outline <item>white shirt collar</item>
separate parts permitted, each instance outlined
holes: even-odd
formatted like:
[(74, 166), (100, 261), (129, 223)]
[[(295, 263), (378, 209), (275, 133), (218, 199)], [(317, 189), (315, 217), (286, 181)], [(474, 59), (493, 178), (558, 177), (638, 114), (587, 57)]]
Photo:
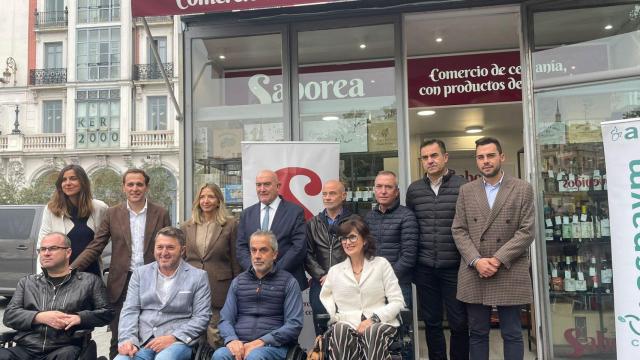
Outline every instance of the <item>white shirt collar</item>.
[[(144, 206), (140, 212), (136, 214), (141, 214), (145, 212), (146, 212), (148, 203), (146, 198), (145, 197), (145, 202)], [(135, 213), (130, 206), (129, 202), (130, 201), (126, 200), (126, 205), (128, 210), (131, 212)]]
[(500, 186), (504, 178), (504, 171), (501, 171), (501, 175), (502, 174), (499, 181), (494, 185), (491, 184), (487, 182), (485, 177), (483, 175), (482, 179), (485, 187), (488, 186), (494, 187), (495, 188)]
[[(269, 204), (268, 205), (271, 208), (269, 209), (275, 210), (277, 209), (281, 201), (280, 197), (278, 195), (275, 200), (274, 200)], [(261, 203), (261, 211), (264, 210), (267, 205), (263, 204), (265, 203)]]

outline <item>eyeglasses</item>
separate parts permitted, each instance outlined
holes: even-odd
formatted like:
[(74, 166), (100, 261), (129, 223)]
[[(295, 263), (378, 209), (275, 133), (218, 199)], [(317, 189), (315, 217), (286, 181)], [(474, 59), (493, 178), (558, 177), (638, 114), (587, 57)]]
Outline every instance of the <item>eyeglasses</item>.
[(39, 253), (51, 252), (55, 252), (59, 250), (65, 249), (69, 249), (69, 247), (51, 246), (49, 247), (41, 247), (36, 249), (36, 252)]
[(357, 241), (358, 237), (358, 235), (352, 234), (351, 235), (345, 236), (343, 236), (339, 237), (340, 241), (343, 242), (348, 241), (351, 243), (353, 243)]

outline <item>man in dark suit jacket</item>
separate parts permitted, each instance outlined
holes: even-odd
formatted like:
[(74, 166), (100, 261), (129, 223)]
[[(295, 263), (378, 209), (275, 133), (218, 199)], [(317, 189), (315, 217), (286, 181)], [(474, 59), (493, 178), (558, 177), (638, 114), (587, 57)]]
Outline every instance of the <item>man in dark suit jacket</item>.
[(306, 251), (305, 225), (304, 212), (302, 208), (277, 196), (280, 184), (275, 172), (268, 170), (261, 170), (256, 177), (256, 189), (259, 202), (249, 207), (242, 212), (238, 229), (237, 248), (238, 261), (245, 271), (251, 266), (249, 246), (249, 238), (256, 230), (271, 231), (277, 236), (279, 259), (277, 263), (278, 268), (290, 272), (296, 279), (302, 291), (307, 288), (308, 284), (303, 267)]
[(70, 266), (82, 271), (99, 257), (111, 238), (112, 244), (112, 255), (107, 284), (107, 296), (116, 314), (110, 325), (112, 333), (110, 352), (110, 358), (114, 358), (117, 354), (117, 345), (118, 325), (120, 314), (125, 297), (130, 275), (135, 268), (154, 261), (154, 246), (153, 241), (158, 230), (171, 225), (168, 211), (159, 205), (147, 200), (146, 196), (149, 186), (149, 177), (143, 170), (135, 169), (128, 169), (123, 176), (123, 189), (128, 201), (109, 208), (93, 239)]

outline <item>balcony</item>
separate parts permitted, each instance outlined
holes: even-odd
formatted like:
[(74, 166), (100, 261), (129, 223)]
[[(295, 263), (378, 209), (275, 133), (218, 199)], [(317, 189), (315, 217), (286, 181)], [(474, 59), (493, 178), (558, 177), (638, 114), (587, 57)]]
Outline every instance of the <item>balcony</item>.
[[(133, 68), (133, 80), (139, 81), (160, 80), (162, 79), (162, 74), (160, 68), (157, 64), (135, 64)], [(169, 78), (173, 78), (173, 63), (164, 63), (163, 66), (166, 73)]]
[(50, 69), (34, 69), (30, 70), (30, 77), (29, 84), (35, 86), (50, 85), (54, 85), (65, 84), (67, 80), (67, 68), (52, 68)]
[(36, 10), (34, 14), (35, 18), (35, 30), (38, 31), (60, 29), (66, 29), (68, 25), (68, 10), (65, 6), (65, 11), (55, 11), (39, 12)]
[(25, 135), (24, 140), (24, 151), (40, 151), (61, 150), (65, 149), (66, 145), (66, 134), (39, 134), (37, 135)]
[(131, 132), (130, 137), (131, 147), (136, 148), (161, 148), (174, 147), (174, 130), (159, 130), (157, 131), (137, 131)]
[(8, 140), (7, 136), (0, 136), (0, 150), (6, 150), (8, 147)]

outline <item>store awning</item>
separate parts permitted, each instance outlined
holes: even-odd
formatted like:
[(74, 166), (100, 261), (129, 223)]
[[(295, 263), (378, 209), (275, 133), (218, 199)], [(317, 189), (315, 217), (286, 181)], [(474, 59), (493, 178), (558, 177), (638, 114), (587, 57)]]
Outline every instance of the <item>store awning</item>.
[(179, 15), (205, 13), (228, 12), (235, 11), (297, 6), (352, 1), (356, 0), (131, 0), (132, 13), (133, 17), (154, 16)]

